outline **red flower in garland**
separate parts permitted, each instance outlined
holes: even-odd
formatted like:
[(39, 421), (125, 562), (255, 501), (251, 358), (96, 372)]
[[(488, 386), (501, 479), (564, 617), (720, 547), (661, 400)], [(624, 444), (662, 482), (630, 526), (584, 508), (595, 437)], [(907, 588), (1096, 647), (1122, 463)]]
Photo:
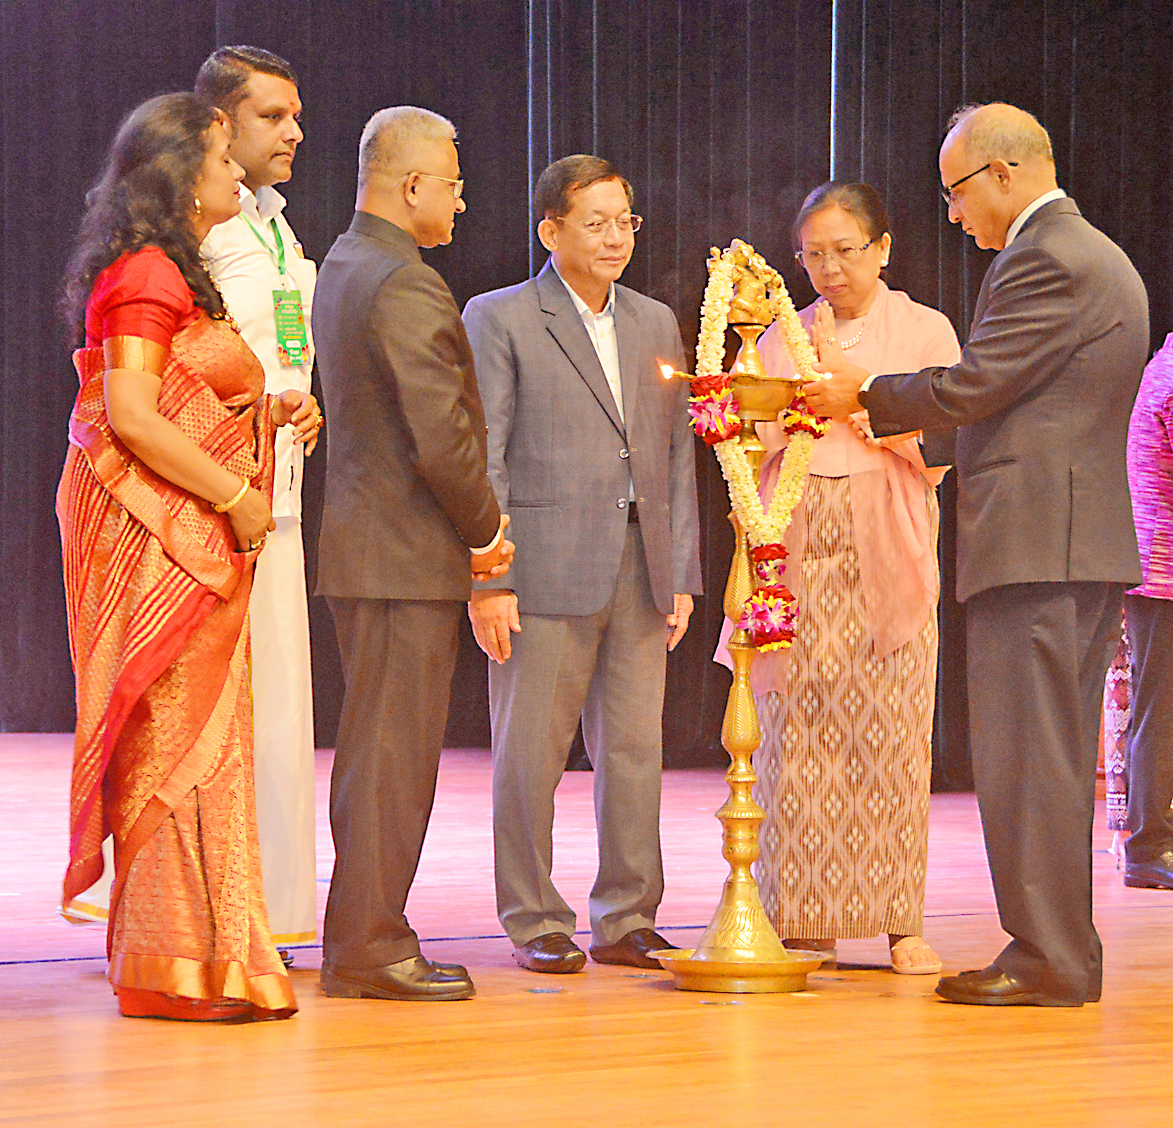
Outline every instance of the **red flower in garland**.
[(719, 397), (708, 396), (690, 398), (688, 409), (693, 421), (692, 425), (695, 432), (708, 446), (713, 446), (720, 442), (736, 437), (742, 429), (741, 419), (737, 414), (736, 404), (731, 393), (727, 392)]
[(746, 601), (738, 627), (747, 630), (755, 647), (764, 652), (789, 647), (795, 635), (795, 613), (793, 596), (783, 587), (770, 588), (760, 588)]
[(717, 373), (706, 376), (697, 376), (691, 382), (691, 395), (695, 398), (701, 398), (709, 396), (720, 397), (729, 389), (729, 376), (724, 373)]
[(751, 559), (759, 587), (766, 588), (781, 584), (782, 574), (785, 570), (784, 560), (789, 556), (786, 548), (776, 542), (751, 548)]
[(817, 439), (827, 432), (827, 419), (813, 414), (801, 393), (795, 396), (780, 418), (786, 434), (790, 435), (805, 431)]

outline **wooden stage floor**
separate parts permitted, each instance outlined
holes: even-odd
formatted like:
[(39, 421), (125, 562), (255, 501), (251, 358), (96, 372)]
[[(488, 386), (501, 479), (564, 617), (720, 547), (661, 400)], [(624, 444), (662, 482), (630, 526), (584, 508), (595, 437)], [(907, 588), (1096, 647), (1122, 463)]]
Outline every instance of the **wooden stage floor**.
[[(65, 736), (0, 737), (0, 1125), (408, 1125), (432, 1128), (550, 1125), (562, 1127), (850, 1125), (854, 1128), (962, 1128), (970, 1125), (1173, 1126), (1173, 971), (1173, 893), (1123, 889), (1099, 812), (1094, 854), (1097, 918), (1107, 954), (1103, 1002), (1076, 1010), (954, 1007), (934, 998), (935, 977), (898, 977), (887, 971), (883, 939), (841, 944), (848, 967), (810, 976), (809, 991), (789, 996), (727, 996), (676, 992), (665, 975), (590, 964), (583, 975), (544, 978), (515, 968), (493, 908), (488, 755), (475, 750), (445, 753), (436, 808), (409, 912), (430, 956), (469, 964), (479, 991), (475, 1001), (439, 1004), (328, 1000), (317, 991), (318, 949), (299, 950), (293, 974), (301, 1011), (291, 1022), (215, 1027), (120, 1018), (104, 977), (102, 930), (67, 926), (55, 913), (65, 847), (69, 741)], [(1001, 945), (974, 802), (968, 794), (933, 796), (926, 931), (950, 971), (982, 966)], [(718, 771), (666, 772), (662, 818), (667, 889), (659, 924), (672, 940), (690, 946), (712, 911), (725, 874), (714, 811), (725, 791)], [(555, 879), (572, 904), (583, 908), (595, 864), (589, 773), (572, 773), (559, 791)], [(319, 753), (319, 865), (322, 903), (332, 859), (325, 809), (330, 754)]]

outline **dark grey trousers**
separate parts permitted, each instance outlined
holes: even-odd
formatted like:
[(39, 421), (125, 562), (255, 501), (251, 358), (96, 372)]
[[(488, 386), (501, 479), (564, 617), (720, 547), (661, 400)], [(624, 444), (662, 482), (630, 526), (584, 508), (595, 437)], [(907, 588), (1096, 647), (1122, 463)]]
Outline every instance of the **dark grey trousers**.
[(548, 932), (575, 933), (575, 914), (552, 882), (554, 796), (581, 715), (586, 749), (592, 763), (599, 863), (589, 905), (594, 942), (610, 945), (634, 928), (651, 927), (664, 889), (659, 830), (662, 753), (662, 720), (667, 636), (666, 621), (653, 604), (641, 538), (636, 525), (630, 525), (614, 594), (606, 606), (595, 615), (564, 617), (520, 614), (521, 632), (512, 636), (512, 656), (502, 666), (490, 665), (489, 689), (492, 727), (495, 866), (498, 914), (515, 946)]
[(1037, 991), (1079, 1002), (1096, 1000), (1100, 996), (1102, 948), (1091, 917), (1091, 840), (1100, 714), (1105, 673), (1118, 642), (1123, 586), (1109, 583), (1036, 583), (1002, 586), (977, 594), (967, 602), (967, 640), (971, 742), (975, 783), (1001, 925), (1013, 939), (993, 962)]
[(1152, 862), (1173, 849), (1173, 639), (1173, 601), (1126, 594), (1124, 601), (1127, 631), (1132, 652), (1132, 711), (1127, 737), (1128, 787), (1128, 824), (1133, 833), (1125, 842), (1126, 860), (1131, 863)]
[(330, 597), (328, 601), (334, 618), (346, 685), (331, 781), (330, 818), (336, 856), (323, 928), (323, 961), (342, 967), (375, 968), (419, 954), (419, 943), (403, 912), (416, 870), (433, 802), (458, 644), (458, 627), (463, 605), (453, 601), (343, 599)]

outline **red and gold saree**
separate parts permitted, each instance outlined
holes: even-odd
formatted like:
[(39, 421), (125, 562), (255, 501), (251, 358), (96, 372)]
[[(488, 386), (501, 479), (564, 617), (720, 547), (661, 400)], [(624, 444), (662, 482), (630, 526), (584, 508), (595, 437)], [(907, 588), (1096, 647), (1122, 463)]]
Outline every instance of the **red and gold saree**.
[[(65, 904), (101, 876), (101, 841), (113, 834), (115, 866), (108, 930), (111, 984), (199, 999), (243, 998), (260, 1011), (287, 1014), (297, 1009), (289, 980), (270, 937), (264, 906), (253, 800), (251, 702), (249, 689), (247, 611), (255, 553), (237, 553), (228, 520), (204, 502), (155, 474), (132, 455), (108, 426), (103, 399), (104, 356), (92, 330), (75, 358), (81, 386), (70, 421), (70, 446), (58, 494), (71, 651), (77, 682), (77, 724), (71, 800), (70, 859), (64, 883)], [(219, 463), (272, 494), (273, 432), (261, 367), (237, 333), (194, 307), (176, 321), (157, 408)], [(156, 248), (148, 248), (107, 268), (126, 272), (142, 256), (163, 257)]]

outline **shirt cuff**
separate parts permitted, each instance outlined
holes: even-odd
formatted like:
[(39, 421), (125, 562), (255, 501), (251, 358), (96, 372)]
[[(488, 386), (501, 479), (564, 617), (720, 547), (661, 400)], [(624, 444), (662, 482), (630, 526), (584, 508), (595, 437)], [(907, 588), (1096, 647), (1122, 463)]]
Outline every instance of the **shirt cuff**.
[(864, 393), (870, 388), (873, 382), (877, 379), (879, 374), (872, 374), (867, 377), (859, 387), (859, 393)]
[(497, 534), (489, 544), (482, 548), (471, 548), (470, 551), (472, 555), (482, 555), (491, 551), (498, 545), (502, 538), (503, 534), (503, 529), (499, 528)]

